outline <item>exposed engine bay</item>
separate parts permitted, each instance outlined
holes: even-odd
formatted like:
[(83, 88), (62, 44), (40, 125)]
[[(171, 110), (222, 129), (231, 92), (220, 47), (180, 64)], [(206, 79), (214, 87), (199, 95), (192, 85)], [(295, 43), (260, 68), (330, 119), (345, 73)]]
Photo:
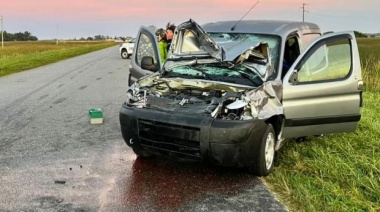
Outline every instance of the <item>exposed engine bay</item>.
[(268, 82), (253, 90), (248, 88), (240, 87), (232, 87), (231, 85), (211, 83), (198, 80), (193, 80), (166, 78), (158, 78), (155, 74), (139, 81), (132, 86), (128, 93), (127, 105), (133, 107), (151, 109), (158, 111), (163, 111), (173, 113), (181, 113), (197, 115), (219, 119), (228, 120), (247, 120), (255, 118), (261, 119), (265, 119), (277, 114), (283, 114), (283, 109), (280, 100), (279, 92), (282, 85), (281, 82)]

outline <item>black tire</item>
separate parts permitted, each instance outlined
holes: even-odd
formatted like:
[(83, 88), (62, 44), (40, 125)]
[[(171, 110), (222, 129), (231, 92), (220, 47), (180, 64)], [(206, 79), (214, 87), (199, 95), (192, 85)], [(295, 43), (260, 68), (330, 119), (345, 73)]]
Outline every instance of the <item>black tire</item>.
[(123, 49), (121, 52), (121, 57), (124, 59), (128, 59), (129, 58), (129, 54), (128, 54), (127, 50)]
[(133, 151), (137, 156), (145, 158), (149, 158), (153, 156), (153, 154), (152, 153), (145, 150), (136, 145), (135, 144), (132, 148)]
[(275, 132), (272, 125), (268, 124), (265, 132), (260, 142), (254, 145), (253, 154), (253, 165), (249, 167), (248, 168), (249, 173), (259, 176), (266, 176), (270, 174), (274, 167), (275, 152), (276, 136)]
[(129, 74), (128, 77), (128, 86), (129, 88), (132, 84), (131, 78), (131, 74)]

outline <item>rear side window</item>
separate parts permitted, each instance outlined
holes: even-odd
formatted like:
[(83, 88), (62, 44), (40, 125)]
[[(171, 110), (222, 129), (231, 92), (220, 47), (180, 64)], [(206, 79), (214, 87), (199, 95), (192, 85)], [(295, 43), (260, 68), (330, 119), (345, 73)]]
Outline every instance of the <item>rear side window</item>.
[(298, 70), (298, 83), (307, 82), (313, 82), (324, 81), (337, 80), (342, 79), (347, 77), (351, 71), (352, 61), (350, 42), (349, 38), (342, 38), (340, 39), (328, 40), (324, 42), (319, 43), (319, 45), (316, 45), (312, 52), (306, 60), (301, 62), (302, 66)]

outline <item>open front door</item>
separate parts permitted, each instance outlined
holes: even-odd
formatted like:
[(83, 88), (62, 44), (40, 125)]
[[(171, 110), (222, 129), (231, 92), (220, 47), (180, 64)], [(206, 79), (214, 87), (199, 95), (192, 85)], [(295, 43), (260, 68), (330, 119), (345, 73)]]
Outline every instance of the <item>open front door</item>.
[(286, 120), (283, 135), (285, 138), (341, 132), (353, 131), (361, 117), (360, 111), (362, 104), (362, 82), (360, 61), (356, 39), (353, 32), (345, 32), (329, 34), (321, 37), (313, 43), (304, 53), (300, 55), (284, 78), (283, 85), (283, 103)]
[(158, 44), (157, 39), (154, 32), (150, 29), (146, 27), (141, 27), (137, 35), (134, 47), (134, 49), (129, 68), (130, 72), (130, 80), (134, 82), (138, 79), (146, 75), (152, 74), (154, 72), (161, 70), (162, 67), (160, 55), (158, 49)]

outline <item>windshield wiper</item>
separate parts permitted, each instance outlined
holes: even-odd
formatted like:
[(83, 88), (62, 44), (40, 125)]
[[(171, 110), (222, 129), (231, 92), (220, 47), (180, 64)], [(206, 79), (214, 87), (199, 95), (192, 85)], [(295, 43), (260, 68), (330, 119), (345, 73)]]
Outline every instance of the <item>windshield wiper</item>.
[(255, 75), (253, 78), (252, 76), (243, 71), (235, 70), (233, 70), (239, 73), (240, 75), (246, 79), (247, 79), (255, 85), (257, 86), (258, 84), (259, 83), (255, 82), (255, 78), (259, 77), (257, 76), (259, 75)]
[(193, 66), (187, 66), (194, 69), (200, 72), (206, 77), (208, 78), (206, 79), (212, 80), (212, 77), (207, 73), (205, 72), (208, 70), (200, 68)]

